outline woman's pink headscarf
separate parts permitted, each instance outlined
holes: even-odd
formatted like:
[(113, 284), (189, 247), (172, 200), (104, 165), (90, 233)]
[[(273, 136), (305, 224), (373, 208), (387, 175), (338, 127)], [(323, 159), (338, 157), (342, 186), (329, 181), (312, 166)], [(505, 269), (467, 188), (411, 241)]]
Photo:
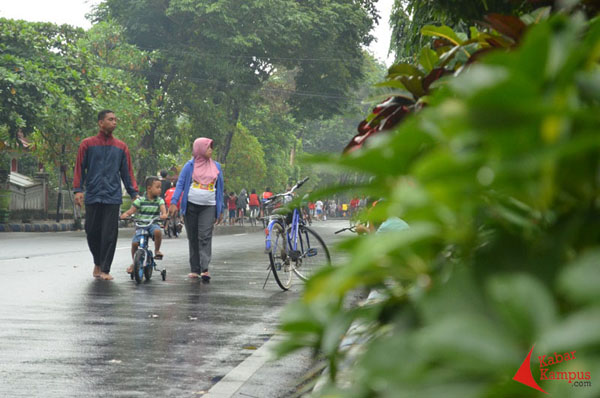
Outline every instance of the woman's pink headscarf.
[(206, 153), (209, 147), (211, 147), (213, 140), (205, 137), (195, 139), (193, 146), (194, 169), (192, 176), (194, 181), (203, 184), (209, 184), (214, 183), (219, 173), (219, 171), (215, 162), (212, 158), (207, 158)]

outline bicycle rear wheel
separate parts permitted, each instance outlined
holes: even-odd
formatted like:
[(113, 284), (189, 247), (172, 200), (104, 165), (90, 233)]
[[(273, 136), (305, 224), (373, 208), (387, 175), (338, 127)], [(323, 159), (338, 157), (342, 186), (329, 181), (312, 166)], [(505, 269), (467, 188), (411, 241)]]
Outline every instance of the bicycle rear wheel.
[(292, 280), (292, 272), (290, 264), (290, 260), (287, 255), (286, 246), (286, 239), (284, 230), (281, 224), (276, 223), (273, 226), (271, 234), (271, 250), (269, 253), (269, 257), (272, 271), (276, 281), (282, 290), (287, 290), (290, 288)]
[(142, 282), (143, 276), (144, 270), (143, 272), (144, 267), (143, 267), (145, 259), (145, 251), (142, 249), (138, 249), (135, 254), (134, 256), (133, 269), (133, 275), (135, 280), (138, 284)]
[(305, 281), (314, 275), (317, 271), (323, 267), (332, 265), (329, 251), (323, 240), (315, 231), (308, 227), (301, 225), (299, 229), (299, 235), (298, 248), (300, 252), (300, 256), (293, 266), (293, 270), (299, 278)]

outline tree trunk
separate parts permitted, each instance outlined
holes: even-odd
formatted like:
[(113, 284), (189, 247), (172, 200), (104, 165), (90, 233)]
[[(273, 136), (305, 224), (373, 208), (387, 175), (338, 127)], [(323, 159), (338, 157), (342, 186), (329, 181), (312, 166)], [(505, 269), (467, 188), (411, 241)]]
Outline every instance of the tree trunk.
[(231, 120), (231, 128), (226, 137), (223, 146), (222, 150), (219, 151), (218, 161), (223, 164), (226, 164), (227, 157), (230, 151), (233, 137), (236, 130), (239, 117), (239, 108), (235, 100), (232, 105)]
[(296, 141), (294, 142), (290, 152), (290, 166), (294, 166), (295, 160), (297, 150), (297, 146), (300, 141), (302, 138), (305, 132), (305, 128), (303, 127), (302, 126), (295, 136), (296, 137)]
[(146, 177), (149, 175), (153, 160), (156, 159), (154, 144), (154, 140), (155, 132), (158, 126), (159, 121), (155, 121), (151, 124), (149, 132), (143, 136), (140, 142), (141, 153), (149, 153), (149, 156), (137, 156), (137, 167), (136, 180), (138, 185), (138, 189), (142, 189)]
[[(146, 156), (136, 156), (136, 167), (133, 172), (137, 169), (136, 178), (138, 189), (142, 189), (146, 177), (153, 173), (151, 169), (156, 167), (156, 161), (157, 157), (155, 145), (155, 134), (162, 119), (159, 113), (153, 120), (150, 126), (148, 133), (143, 136), (140, 142), (140, 147), (142, 154), (146, 153)], [(150, 84), (150, 87), (146, 96), (146, 101), (152, 114), (152, 104), (156, 98), (154, 96), (158, 88), (162, 91), (156, 103), (155, 108), (159, 110), (163, 107), (170, 83), (173, 81), (175, 74), (172, 73), (167, 76), (165, 80), (158, 79)]]
[(293, 166), (295, 161), (296, 153), (296, 147), (297, 143), (295, 142), (294, 142), (290, 152), (290, 158), (289, 162), (290, 166)]

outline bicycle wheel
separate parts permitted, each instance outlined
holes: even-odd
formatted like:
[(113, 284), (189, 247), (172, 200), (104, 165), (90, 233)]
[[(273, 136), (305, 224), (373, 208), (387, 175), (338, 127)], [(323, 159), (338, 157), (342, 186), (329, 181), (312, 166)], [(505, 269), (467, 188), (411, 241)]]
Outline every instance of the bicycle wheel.
[(331, 265), (331, 260), (329, 251), (326, 245), (320, 236), (315, 231), (308, 227), (301, 225), (299, 228), (299, 239), (298, 246), (300, 253), (300, 255), (294, 265), (293, 270), (299, 278), (305, 281), (315, 274), (322, 267)]
[(135, 280), (138, 284), (142, 282), (143, 276), (143, 266), (145, 259), (145, 251), (142, 249), (138, 249), (135, 254), (134, 256), (133, 269), (133, 275)]
[(172, 219), (170, 223), (171, 232), (173, 237), (177, 238), (179, 234), (178, 230), (177, 226), (178, 227), (176, 219)]
[(150, 280), (152, 276), (153, 270), (153, 265), (151, 260), (149, 259), (148, 258), (148, 263), (144, 269), (144, 275), (146, 279), (146, 280)]
[(290, 288), (291, 284), (292, 273), (289, 259), (287, 255), (286, 246), (286, 239), (284, 230), (281, 224), (276, 223), (273, 226), (271, 234), (271, 250), (269, 253), (269, 257), (272, 271), (276, 281), (282, 290), (287, 290)]

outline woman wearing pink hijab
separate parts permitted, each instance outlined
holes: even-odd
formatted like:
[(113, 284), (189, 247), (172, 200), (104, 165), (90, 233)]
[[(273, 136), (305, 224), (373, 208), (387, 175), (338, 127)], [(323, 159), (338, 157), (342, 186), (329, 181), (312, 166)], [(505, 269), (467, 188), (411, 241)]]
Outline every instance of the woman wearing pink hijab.
[(189, 246), (189, 257), (191, 272), (187, 277), (194, 278), (201, 278), (205, 281), (211, 280), (208, 268), (211, 259), (212, 239), (213, 227), (220, 216), (223, 205), (223, 186), (224, 182), (220, 164), (212, 159), (213, 140), (202, 137), (195, 140), (193, 146), (193, 157), (184, 166), (179, 176), (176, 187), (171, 200), (172, 204), (169, 209), (169, 214), (175, 214), (177, 210), (176, 204), (181, 197), (181, 211), (184, 217)]

